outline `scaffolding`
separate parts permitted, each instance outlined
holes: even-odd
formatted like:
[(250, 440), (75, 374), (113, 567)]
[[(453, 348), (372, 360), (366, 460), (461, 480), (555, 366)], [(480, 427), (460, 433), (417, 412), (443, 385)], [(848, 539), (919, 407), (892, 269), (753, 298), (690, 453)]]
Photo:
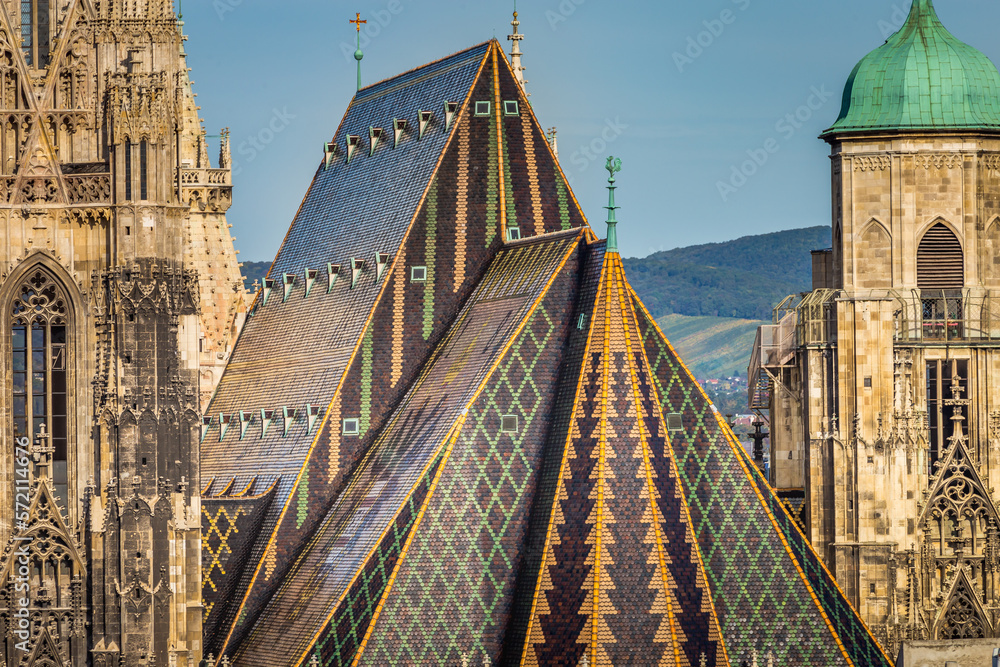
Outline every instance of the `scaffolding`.
[[(920, 344), (1000, 342), (1000, 298), (994, 298), (992, 293), (983, 289), (947, 290), (913, 290), (908, 293), (893, 290), (873, 290), (866, 294), (851, 293), (853, 300), (892, 300), (894, 304), (894, 342)], [(776, 377), (781, 377), (781, 370), (795, 365), (798, 350), (810, 346), (835, 344), (837, 336), (837, 302), (845, 296), (841, 290), (821, 289), (805, 294), (789, 296), (774, 309), (773, 324), (759, 327), (748, 367), (748, 398), (751, 409), (768, 410)]]

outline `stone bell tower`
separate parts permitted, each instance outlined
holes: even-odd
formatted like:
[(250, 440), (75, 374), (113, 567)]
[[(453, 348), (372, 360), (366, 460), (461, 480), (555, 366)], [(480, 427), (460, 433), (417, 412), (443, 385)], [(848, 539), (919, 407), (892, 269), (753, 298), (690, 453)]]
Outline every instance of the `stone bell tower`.
[(859, 63), (849, 78), (839, 119), (822, 137), (832, 146), (832, 250), (814, 252), (814, 291), (781, 304), (773, 325), (762, 328), (751, 371), (759, 386), (757, 407), (771, 409), (771, 481), (799, 511), (803, 527), (854, 604), (888, 649), (906, 640), (1000, 637), (1000, 518), (995, 491), (1000, 482), (1000, 72), (983, 54), (953, 37), (940, 22), (930, 0), (915, 0), (905, 26)]
[(232, 195), (228, 140), (224, 131), (219, 163), (212, 167), (188, 74), (182, 29), (169, 0), (0, 0), (0, 362), (4, 371), (0, 409), (0, 541), (6, 546), (0, 565), (6, 570), (0, 594), (0, 659), (5, 664), (195, 666), (201, 658), (199, 455), (202, 405), (218, 381), (245, 312), (245, 297), (226, 214)]

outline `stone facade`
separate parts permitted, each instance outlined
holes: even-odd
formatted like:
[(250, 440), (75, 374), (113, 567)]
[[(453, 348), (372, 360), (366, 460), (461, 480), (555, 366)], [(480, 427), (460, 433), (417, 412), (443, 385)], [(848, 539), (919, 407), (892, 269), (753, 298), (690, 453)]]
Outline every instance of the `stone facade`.
[(833, 249), (817, 255), (814, 291), (781, 304), (774, 325), (762, 328), (751, 370), (762, 385), (770, 385), (770, 397), (756, 406), (772, 410), (771, 483), (800, 510), (801, 523), (852, 602), (888, 648), (897, 648), (903, 639), (942, 639), (1000, 635), (1000, 528), (993, 488), (1000, 485), (1000, 274), (995, 270), (1000, 229), (1000, 138), (994, 132), (832, 136)]
[(196, 666), (202, 655), (201, 548), (198, 458), (202, 425), (201, 412), (222, 372), (247, 306), (226, 215), (233, 194), (226, 133), (217, 169), (211, 166), (186, 63), (181, 26), (169, 0), (31, 1), (0, 0), (0, 362), (5, 380), (0, 397), (0, 536), (5, 587), (0, 592), (0, 664)]

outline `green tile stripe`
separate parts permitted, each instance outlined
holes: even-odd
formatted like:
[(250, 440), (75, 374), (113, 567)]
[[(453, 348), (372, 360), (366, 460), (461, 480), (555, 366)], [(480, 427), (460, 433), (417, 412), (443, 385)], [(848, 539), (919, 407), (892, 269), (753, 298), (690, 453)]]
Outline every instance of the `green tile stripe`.
[[(408, 554), (360, 664), (369, 665), (420, 664), (457, 665), (467, 658), (472, 666), (481, 664), (484, 657), (492, 658), (506, 625), (506, 613), (514, 582), (496, 579), (494, 572), (511, 572), (516, 566), (521, 536), (509, 532), (525, 525), (510, 523), (517, 508), (530, 503), (527, 472), (536, 466), (525, 450), (525, 438), (537, 420), (546, 418), (539, 408), (546, 392), (535, 383), (536, 366), (557, 333), (557, 325), (542, 303), (471, 411)], [(500, 415), (516, 413), (523, 419), (517, 434), (499, 434)], [(513, 440), (501, 449), (501, 438)], [(458, 570), (449, 564), (462, 563)]]
[[(349, 665), (364, 638), (368, 625), (383, 594), (396, 562), (419, 512), (419, 504), (423, 502), (424, 494), (438, 466), (434, 465), (421, 486), (422, 492), (411, 494), (402, 510), (408, 516), (404, 522), (395, 522), (375, 553), (341, 603), (333, 620), (327, 627), (324, 637), (318, 641), (314, 652), (318, 657), (328, 656), (320, 662), (325, 666)], [(338, 630), (344, 618), (346, 614), (348, 624), (347, 631), (342, 636)]]
[(309, 475), (310, 467), (308, 462), (307, 462), (298, 485), (296, 507), (297, 512), (296, 517), (296, 529), (300, 529), (307, 519), (309, 512), (308, 504), (309, 496)]
[(507, 227), (517, 227), (519, 224), (516, 209), (509, 154), (509, 143), (507, 129), (507, 123), (503, 122), (501, 126), (503, 134), (504, 185), (506, 212), (506, 221)]
[(372, 398), (374, 325), (370, 323), (362, 341), (362, 360), (361, 379), (359, 429), (362, 436), (366, 434), (371, 424), (371, 412)]
[(569, 198), (567, 188), (557, 162), (553, 161), (553, 165), (559, 206), (559, 212), (562, 230), (567, 230), (571, 228), (571, 222), (569, 206)]
[(499, 167), (497, 131), (495, 114), (491, 113), (489, 117), (489, 144), (487, 174), (486, 228), (485, 241), (485, 247), (489, 248), (496, 239), (498, 226), (499, 194)]
[[(777, 664), (797, 664), (805, 654), (812, 664), (847, 665), (846, 660), (811, 597), (753, 487), (721, 431), (712, 407), (644, 313), (639, 315), (644, 322), (643, 343), (649, 351), (651, 342), (656, 354), (648, 354), (664, 413), (683, 413), (685, 422), (685, 432), (671, 434), (680, 474), (713, 597), (730, 658), (738, 663), (756, 652), (774, 652)], [(854, 667), (867, 667), (884, 663), (859, 662)], [(781, 618), (772, 618), (774, 608), (781, 611)]]
[(424, 340), (429, 340), (433, 332), (434, 326), (435, 304), (435, 276), (438, 212), (438, 180), (436, 176), (427, 195), (426, 205), (426, 249), (425, 253), (426, 279), (424, 286), (423, 317), (423, 334)]

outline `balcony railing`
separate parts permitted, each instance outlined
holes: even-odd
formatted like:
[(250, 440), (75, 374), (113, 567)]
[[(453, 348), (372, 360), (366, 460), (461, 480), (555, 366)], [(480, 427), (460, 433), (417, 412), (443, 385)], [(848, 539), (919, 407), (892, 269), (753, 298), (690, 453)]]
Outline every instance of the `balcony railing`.
[(966, 290), (914, 290), (908, 295), (894, 295), (900, 307), (896, 314), (896, 340), (919, 342), (983, 341), (1000, 340), (1000, 300), (989, 292)]
[(232, 184), (231, 175), (231, 170), (227, 169), (212, 169), (182, 168), (180, 172), (180, 181), (183, 186), (228, 186)]

